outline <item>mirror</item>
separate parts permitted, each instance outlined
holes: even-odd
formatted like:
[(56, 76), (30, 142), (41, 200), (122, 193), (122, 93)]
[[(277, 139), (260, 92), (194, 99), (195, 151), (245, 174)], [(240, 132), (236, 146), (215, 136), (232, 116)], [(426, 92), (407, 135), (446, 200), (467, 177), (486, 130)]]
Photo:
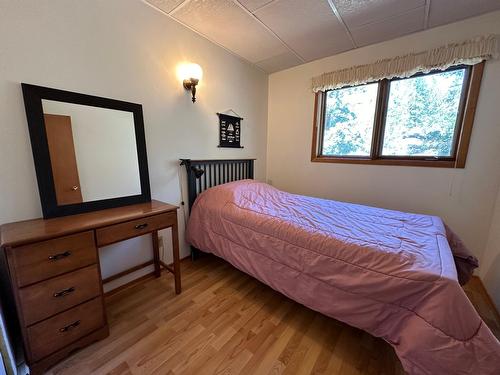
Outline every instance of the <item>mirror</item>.
[(141, 190), (133, 114), (129, 112), (42, 99), (42, 104), (49, 151), (57, 201), (58, 205), (87, 202), (140, 194)]
[(142, 113), (142, 107), (138, 104), (131, 103), (31, 85), (23, 84), (23, 91), (43, 212), (45, 218), (72, 214), (142, 202), (150, 200), (149, 182)]

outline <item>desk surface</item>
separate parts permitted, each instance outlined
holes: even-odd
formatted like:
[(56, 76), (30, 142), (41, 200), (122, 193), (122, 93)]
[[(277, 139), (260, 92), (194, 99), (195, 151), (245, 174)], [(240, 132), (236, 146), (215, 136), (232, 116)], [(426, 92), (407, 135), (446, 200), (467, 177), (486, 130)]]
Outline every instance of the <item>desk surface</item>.
[(81, 214), (61, 217), (50, 219), (37, 219), (5, 224), (0, 227), (0, 245), (3, 247), (11, 247), (18, 246), (84, 231), (103, 227), (118, 223), (167, 212), (175, 212), (179, 207), (158, 201), (154, 200), (150, 202), (131, 205)]

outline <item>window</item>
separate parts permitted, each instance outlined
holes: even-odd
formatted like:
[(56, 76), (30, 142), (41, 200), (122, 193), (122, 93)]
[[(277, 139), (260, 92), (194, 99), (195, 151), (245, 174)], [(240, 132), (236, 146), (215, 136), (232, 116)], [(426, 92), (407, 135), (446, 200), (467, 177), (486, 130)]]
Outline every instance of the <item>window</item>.
[(385, 80), (377, 82), (316, 93), (316, 109), (313, 140), (312, 161), (328, 162), (385, 164), (427, 166), (453, 167), (460, 168), (464, 167), (484, 63), (473, 66), (456, 66), (447, 70), (414, 75), (408, 78)]
[(369, 156), (373, 131), (373, 121), (376, 107), (378, 84), (373, 83), (365, 85), (353, 87), (349, 87), (336, 90), (331, 90), (325, 93), (325, 116), (322, 147), (322, 154), (332, 156)]

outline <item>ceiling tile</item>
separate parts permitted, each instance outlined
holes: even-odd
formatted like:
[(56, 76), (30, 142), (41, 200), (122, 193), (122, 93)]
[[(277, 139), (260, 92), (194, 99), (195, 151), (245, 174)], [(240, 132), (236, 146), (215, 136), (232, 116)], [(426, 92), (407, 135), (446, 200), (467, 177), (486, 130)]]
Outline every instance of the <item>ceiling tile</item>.
[(439, 25), (448, 23), (465, 18), (469, 16), (477, 15), (480, 11), (477, 0), (434, 0), (431, 1), (429, 17), (429, 27), (434, 27)]
[(500, 9), (500, 0), (432, 0), (431, 2), (429, 20), (429, 27), (433, 27), (449, 23), (470, 17), (471, 17), (490, 11)]
[(184, 5), (173, 12), (172, 16), (192, 28), (227, 48), (237, 54), (252, 62), (261, 61), (270, 57), (284, 53), (288, 50), (279, 40), (268, 31), (256, 20), (239, 6), (232, 1), (224, 0), (205, 0), (201, 1), (191, 0)]
[(256, 63), (256, 65), (263, 69), (268, 73), (271, 73), (289, 68), (301, 64), (302, 62), (298, 57), (291, 52), (286, 52), (286, 53), (276, 56), (270, 58)]
[(173, 9), (185, 1), (183, 0), (145, 0), (149, 3), (167, 13), (171, 12)]
[(484, 13), (493, 11), (500, 10), (500, 0), (480, 0), (480, 4), (481, 12)]
[(333, 0), (333, 1), (346, 25), (350, 28), (359, 27), (364, 25), (381, 21), (407, 12), (414, 9), (425, 5), (425, 0), (339, 0)]
[(267, 4), (277, 0), (238, 0), (240, 4), (241, 4), (250, 11), (252, 12)]
[(334, 14), (326, 0), (279, 0), (255, 12), (255, 15), (295, 51), (307, 61), (312, 60), (342, 52), (353, 48), (353, 45), (343, 26)]
[[(183, 24), (197, 31), (201, 34), (270, 73), (292, 67), (308, 61), (337, 54), (351, 49), (392, 39), (425, 29), (425, 5), (430, 3), (428, 27), (433, 27), (471, 17), (491, 11), (500, 10), (500, 0), (145, 0), (155, 7), (169, 14)], [(342, 20), (337, 19), (329, 3), (336, 7)]]
[(376, 23), (369, 24), (358, 28), (351, 28), (350, 31), (355, 41), (358, 46), (364, 46), (396, 38), (417, 31), (423, 30), (424, 26), (425, 11), (425, 7), (421, 7), (399, 16)]

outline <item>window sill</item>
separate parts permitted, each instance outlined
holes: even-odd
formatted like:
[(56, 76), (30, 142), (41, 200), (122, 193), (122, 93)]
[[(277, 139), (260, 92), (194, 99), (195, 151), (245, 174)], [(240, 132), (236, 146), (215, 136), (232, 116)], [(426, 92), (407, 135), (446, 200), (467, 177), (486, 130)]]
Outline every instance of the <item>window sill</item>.
[(311, 159), (312, 162), (330, 163), (359, 164), (384, 165), (402, 166), (425, 167), (450, 168), (465, 168), (462, 166), (458, 166), (455, 160), (436, 160), (402, 159), (374, 159), (359, 157), (340, 157), (320, 156), (316, 156)]

